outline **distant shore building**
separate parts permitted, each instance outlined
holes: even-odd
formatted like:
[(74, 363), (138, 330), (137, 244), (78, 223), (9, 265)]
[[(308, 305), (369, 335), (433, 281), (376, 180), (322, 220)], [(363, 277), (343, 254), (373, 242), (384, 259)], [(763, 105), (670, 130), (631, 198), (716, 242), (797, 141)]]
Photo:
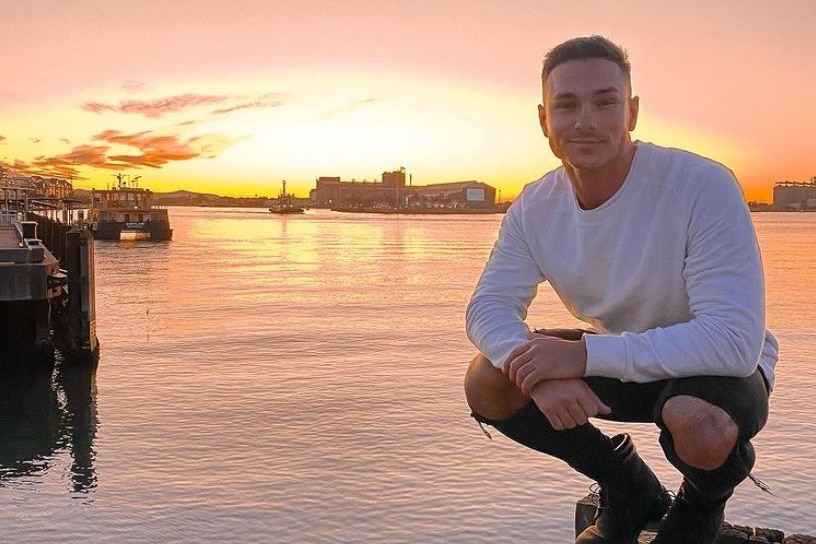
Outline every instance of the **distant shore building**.
[(0, 185), (12, 187), (32, 189), (34, 196), (58, 199), (66, 198), (72, 193), (73, 189), (72, 182), (68, 180), (57, 178), (45, 178), (41, 176), (33, 175), (13, 175), (9, 176), (4, 176)]
[(339, 177), (319, 177), (316, 181), (316, 186), (309, 194), (314, 205), (335, 208), (430, 209), (455, 209), (479, 211), (490, 211), (496, 209), (496, 189), (488, 184), (476, 181), (467, 181), (426, 185), (406, 185), (406, 173), (404, 168), (393, 172), (384, 172), (380, 181), (344, 181)]
[(793, 210), (816, 209), (816, 175), (808, 182), (804, 182), (782, 181), (775, 184), (773, 190), (773, 208), (778, 211), (785, 210)]

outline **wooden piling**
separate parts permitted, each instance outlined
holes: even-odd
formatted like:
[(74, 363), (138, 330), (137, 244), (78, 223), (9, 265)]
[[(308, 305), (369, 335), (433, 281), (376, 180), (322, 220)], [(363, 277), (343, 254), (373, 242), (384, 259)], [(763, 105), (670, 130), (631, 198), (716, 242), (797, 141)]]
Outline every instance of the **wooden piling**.
[(67, 274), (67, 313), (65, 321), (64, 341), (71, 358), (89, 362), (94, 365), (98, 362), (98, 352), (99, 346), (96, 334), (95, 311), (95, 274), (93, 236), (86, 228), (74, 228), (65, 234), (65, 253), (62, 263)]

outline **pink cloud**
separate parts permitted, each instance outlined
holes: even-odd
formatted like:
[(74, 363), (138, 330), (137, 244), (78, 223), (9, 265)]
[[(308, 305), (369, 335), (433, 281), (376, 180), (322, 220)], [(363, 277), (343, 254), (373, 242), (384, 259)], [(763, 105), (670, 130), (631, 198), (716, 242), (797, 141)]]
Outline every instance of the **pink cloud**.
[[(28, 162), (20, 161), (7, 165), (9, 169), (24, 174), (76, 178), (79, 172), (78, 168), (83, 166), (111, 170), (121, 170), (141, 167), (160, 168), (169, 163), (199, 158), (206, 159), (215, 158), (238, 141), (221, 134), (208, 134), (185, 139), (178, 135), (159, 134), (146, 131), (129, 134), (114, 130), (106, 130), (92, 138), (102, 144), (88, 144), (76, 146), (69, 152), (52, 156), (40, 156)], [(135, 152), (111, 154), (112, 145), (132, 147)]]
[(271, 93), (269, 94), (263, 95), (252, 101), (237, 104), (229, 107), (213, 110), (211, 114), (224, 114), (243, 109), (258, 108), (268, 108), (281, 106), (285, 100), (284, 94)]
[(158, 168), (170, 162), (188, 160), (196, 158), (214, 158), (238, 141), (220, 134), (209, 134), (195, 137), (185, 140), (176, 135), (158, 135), (146, 131), (132, 134), (124, 134), (118, 131), (108, 130), (94, 137), (97, 140), (132, 147), (138, 150), (140, 154), (122, 154), (109, 156), (110, 160), (120, 164)]
[(116, 105), (104, 104), (97, 102), (87, 102), (82, 105), (82, 109), (95, 113), (112, 112), (143, 115), (147, 117), (157, 118), (166, 114), (180, 112), (198, 106), (224, 103), (229, 97), (214, 95), (201, 95), (188, 93), (188, 94), (174, 96), (152, 100), (122, 100)]
[(123, 89), (129, 92), (136, 92), (143, 91), (146, 87), (145, 83), (133, 80), (128, 80), (123, 83), (122, 86)]
[(186, 94), (173, 96), (151, 100), (123, 100), (116, 104), (108, 104), (92, 101), (84, 103), (80, 108), (93, 113), (103, 113), (110, 112), (141, 115), (152, 118), (162, 117), (167, 114), (182, 112), (202, 106), (221, 105), (223, 106), (211, 111), (212, 114), (220, 115), (243, 109), (277, 107), (283, 104), (285, 100), (285, 95), (277, 93), (266, 93), (256, 97), (229, 95), (204, 95), (188, 93)]
[(110, 146), (81, 145), (74, 148), (71, 152), (49, 157), (40, 156), (27, 163), (18, 160), (14, 168), (24, 173), (47, 176), (66, 177), (74, 177), (79, 173), (78, 166), (90, 166), (109, 169), (113, 167), (106, 159), (106, 153)]

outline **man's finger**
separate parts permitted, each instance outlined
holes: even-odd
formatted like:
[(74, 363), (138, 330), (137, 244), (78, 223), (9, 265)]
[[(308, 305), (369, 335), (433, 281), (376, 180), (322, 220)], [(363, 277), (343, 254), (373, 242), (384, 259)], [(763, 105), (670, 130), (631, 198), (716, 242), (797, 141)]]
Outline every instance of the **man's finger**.
[(509, 370), (510, 363), (520, 355), (528, 350), (529, 346), (529, 342), (525, 342), (512, 350), (506, 359), (504, 365), (503, 365), (505, 372), (508, 372)]
[(523, 354), (518, 360), (519, 361), (514, 370), (514, 374), (511, 378), (516, 385), (520, 387), (525, 377), (530, 371), (527, 364), (528, 359), (527, 354)]
[(576, 427), (577, 423), (568, 410), (565, 410), (559, 413), (559, 417), (565, 429), (570, 429)]
[(577, 425), (581, 425), (586, 424), (590, 415), (579, 403), (569, 404), (568, 408), (570, 414)]
[(509, 367), (508, 376), (511, 381), (517, 385), (519, 384), (519, 373), (523, 368), (529, 359), (529, 353), (524, 352), (517, 356), (510, 362)]
[(611, 413), (611, 408), (602, 402), (593, 391), (589, 390), (586, 394), (578, 398), (578, 402), (589, 417), (593, 417), (599, 414), (603, 414), (605, 415)]
[(556, 413), (549, 413), (545, 412), (545, 415), (553, 429), (559, 431), (565, 429), (559, 417)]
[(592, 401), (595, 406), (598, 413), (606, 415), (612, 412), (611, 408), (602, 401), (594, 392), (590, 390), (592, 397), (591, 396)]
[(537, 384), (542, 380), (540, 374), (535, 367), (536, 366), (531, 364), (527, 365), (530, 369), (523, 378), (520, 378), (521, 382), (518, 387), (527, 395), (529, 395)]

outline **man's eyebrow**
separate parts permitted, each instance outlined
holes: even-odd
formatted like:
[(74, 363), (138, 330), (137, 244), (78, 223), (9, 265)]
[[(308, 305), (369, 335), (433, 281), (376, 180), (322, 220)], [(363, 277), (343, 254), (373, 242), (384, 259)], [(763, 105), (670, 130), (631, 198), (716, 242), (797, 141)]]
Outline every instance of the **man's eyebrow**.
[(619, 89), (615, 87), (609, 87), (597, 90), (592, 94), (598, 95), (610, 93), (619, 93)]
[[(596, 90), (591, 94), (596, 96), (610, 93), (614, 93), (616, 94), (621, 93), (619, 89), (613, 86)], [(555, 94), (553, 98), (557, 100), (573, 99), (577, 97), (577, 94), (573, 92), (564, 92)]]

